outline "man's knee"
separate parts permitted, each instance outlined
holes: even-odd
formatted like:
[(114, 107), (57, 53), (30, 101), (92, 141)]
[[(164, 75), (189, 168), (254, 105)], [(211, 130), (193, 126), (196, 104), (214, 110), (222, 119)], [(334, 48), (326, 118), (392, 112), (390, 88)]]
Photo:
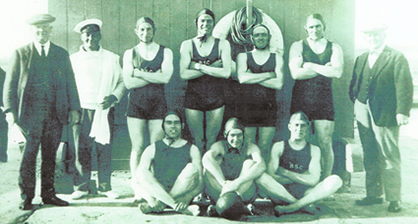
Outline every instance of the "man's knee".
[(341, 178), (337, 175), (330, 175), (332, 176), (328, 176), (325, 180), (324, 178), (324, 182), (327, 182), (326, 186), (334, 186), (336, 188), (340, 188), (342, 186), (343, 182)]

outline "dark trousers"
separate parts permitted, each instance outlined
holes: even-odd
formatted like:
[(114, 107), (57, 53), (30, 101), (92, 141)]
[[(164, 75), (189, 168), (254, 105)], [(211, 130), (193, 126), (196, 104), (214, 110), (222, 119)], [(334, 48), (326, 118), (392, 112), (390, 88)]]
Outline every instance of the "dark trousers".
[(8, 142), (8, 125), (5, 119), (5, 114), (1, 112), (0, 113), (0, 162), (6, 162), (8, 158), (7, 154)]
[(399, 126), (385, 127), (378, 126), (374, 123), (370, 108), (368, 104), (364, 104), (356, 100), (354, 107), (357, 121), (360, 138), (363, 147), (364, 157), (364, 165), (366, 173), (366, 190), (367, 196), (377, 197), (383, 195), (383, 189), (385, 192), (387, 202), (388, 201), (392, 201), (401, 200), (401, 159), (398, 145), (399, 135)]
[(59, 145), (62, 132), (62, 125), (57, 118), (54, 105), (56, 104), (45, 101), (38, 101), (35, 103), (28, 103), (25, 113), (22, 116), (20, 124), (27, 135), (27, 141), (26, 146), (23, 152), (22, 160), (20, 168), (19, 183), (22, 199), (33, 198), (34, 196), (36, 181), (36, 158), (40, 147), (42, 160), (41, 169), (41, 198), (47, 198), (55, 195), (54, 183), (56, 159), (56, 153)]
[(73, 136), (76, 156), (75, 161), (76, 170), (74, 180), (75, 190), (88, 191), (90, 186), (91, 170), (91, 161), (93, 146), (96, 149), (98, 166), (98, 191), (107, 191), (111, 190), (111, 157), (113, 137), (114, 121), (114, 107), (109, 110), (108, 118), (110, 130), (110, 144), (103, 145), (94, 141), (94, 139), (89, 136), (92, 126), (95, 110), (82, 109), (82, 117), (79, 125), (73, 126)]

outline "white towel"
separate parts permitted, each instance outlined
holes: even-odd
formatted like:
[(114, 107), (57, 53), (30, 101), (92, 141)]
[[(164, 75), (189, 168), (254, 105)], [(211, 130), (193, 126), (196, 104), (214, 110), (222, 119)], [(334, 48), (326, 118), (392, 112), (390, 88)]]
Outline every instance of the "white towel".
[[(101, 80), (99, 92), (97, 100), (98, 104), (102, 102), (105, 97), (110, 95), (116, 87), (118, 82), (119, 74), (115, 77), (115, 73), (120, 73), (118, 66), (114, 66), (115, 62), (113, 61), (114, 59), (111, 54), (107, 54), (107, 52), (103, 51), (103, 75)], [(93, 119), (92, 126), (90, 134), (90, 138), (91, 137), (95, 138), (95, 141), (101, 144), (105, 145), (110, 143), (110, 129), (108, 119), (109, 108), (104, 110), (98, 107), (95, 112)]]

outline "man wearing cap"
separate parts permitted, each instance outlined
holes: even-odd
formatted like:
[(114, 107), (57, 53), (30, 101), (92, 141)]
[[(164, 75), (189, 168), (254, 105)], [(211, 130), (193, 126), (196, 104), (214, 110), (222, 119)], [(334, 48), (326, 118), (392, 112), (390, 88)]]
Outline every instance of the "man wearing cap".
[[(216, 211), (219, 213), (228, 208), (218, 205), (219, 200), (224, 200), (223, 195), (232, 192), (242, 197), (244, 204), (247, 204), (251, 214), (253, 209), (251, 204), (257, 196), (256, 192), (255, 179), (259, 177), (265, 170), (266, 166), (258, 146), (252, 143), (248, 143), (244, 141), (244, 127), (237, 118), (230, 118), (225, 125), (224, 136), (226, 140), (219, 141), (213, 144), (208, 152), (206, 152), (202, 159), (204, 170), (204, 178), (206, 185), (206, 193), (209, 197), (212, 203), (216, 205)], [(213, 204), (208, 209), (209, 216), (216, 215)], [(229, 203), (222, 203), (230, 206), (234, 206)], [(235, 199), (227, 195), (224, 197)]]
[(290, 119), (288, 126), (290, 133), (290, 140), (278, 142), (273, 145), (270, 159), (267, 170), (256, 182), (260, 190), (264, 191), (275, 205), (275, 215), (279, 216), (300, 210), (310, 214), (315, 214), (316, 208), (312, 203), (329, 196), (338, 190), (342, 184), (342, 180), (336, 175), (329, 176), (320, 182), (321, 168), (320, 160), (321, 156), (321, 151), (318, 147), (307, 142), (310, 128), (310, 122), (308, 118), (304, 113), (299, 111), (293, 114)]
[(146, 214), (152, 212), (162, 212), (167, 205), (174, 209), (175, 211), (190, 215), (196, 215), (199, 213), (197, 206), (189, 206), (191, 200), (201, 192), (203, 188), (202, 171), (201, 156), (200, 151), (197, 147), (181, 137), (182, 131), (184, 127), (184, 123), (179, 113), (172, 111), (168, 111), (163, 119), (162, 128), (165, 134), (164, 139), (157, 141), (146, 148), (143, 153), (135, 175), (133, 186), (135, 193), (139, 192), (146, 201), (139, 204), (140, 210)]
[(119, 62), (119, 56), (109, 51), (104, 49), (100, 46), (102, 21), (98, 19), (88, 19), (79, 23), (75, 26), (74, 31), (80, 33), (83, 44), (78, 52), (72, 54), (70, 58), (73, 67), (82, 110), (82, 115), (79, 124), (73, 126), (73, 131), (76, 160), (76, 170), (74, 178), (75, 190), (72, 195), (72, 199), (79, 199), (88, 194), (90, 185), (91, 169), (91, 156), (94, 144), (96, 148), (98, 165), (98, 194), (114, 199), (120, 197), (115, 192), (111, 191), (111, 157), (113, 137), (114, 117), (114, 105), (119, 102), (123, 96), (125, 89), (123, 81), (122, 72)]
[(21, 192), (22, 202), (19, 208), (25, 210), (31, 209), (35, 191), (36, 169), (36, 158), (41, 144), (42, 165), (41, 172), (42, 179), (41, 188), (41, 196), (44, 204), (67, 206), (69, 203), (56, 197), (54, 186), (55, 164), (56, 152), (60, 141), (63, 125), (67, 124), (73, 125), (79, 121), (80, 105), (73, 72), (69, 56), (67, 51), (49, 41), (52, 28), (51, 24), (56, 18), (48, 14), (42, 14), (31, 17), (28, 21), (35, 39), (33, 42), (16, 50), (11, 57), (10, 68), (7, 73), (4, 86), (3, 99), (5, 112), (9, 127), (16, 122), (22, 128), (27, 139), (27, 144), (24, 150), (20, 168), (19, 185)]
[(363, 30), (366, 43), (369, 45), (369, 50), (358, 57), (355, 62), (349, 93), (350, 97), (354, 104), (354, 110), (364, 154), (364, 165), (366, 173), (366, 197), (356, 201), (356, 205), (362, 205), (383, 204), (383, 189), (385, 190), (386, 200), (390, 202), (388, 212), (401, 212), (401, 170), (399, 146), (399, 126), (407, 124), (413, 98), (413, 91), (412, 78), (407, 60), (402, 53), (385, 45), (386, 31), (386, 26), (382, 24), (373, 24)]

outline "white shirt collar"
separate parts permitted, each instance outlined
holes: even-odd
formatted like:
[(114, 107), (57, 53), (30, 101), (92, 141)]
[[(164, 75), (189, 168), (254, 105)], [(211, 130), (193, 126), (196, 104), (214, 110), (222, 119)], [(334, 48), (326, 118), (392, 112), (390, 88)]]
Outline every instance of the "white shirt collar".
[(50, 41), (48, 41), (44, 44), (40, 44), (39, 42), (35, 41), (34, 40), (34, 45), (39, 54), (40, 55), (41, 55), (41, 51), (42, 47), (40, 46), (44, 46), (45, 54), (47, 57), (49, 53), (50, 44)]

